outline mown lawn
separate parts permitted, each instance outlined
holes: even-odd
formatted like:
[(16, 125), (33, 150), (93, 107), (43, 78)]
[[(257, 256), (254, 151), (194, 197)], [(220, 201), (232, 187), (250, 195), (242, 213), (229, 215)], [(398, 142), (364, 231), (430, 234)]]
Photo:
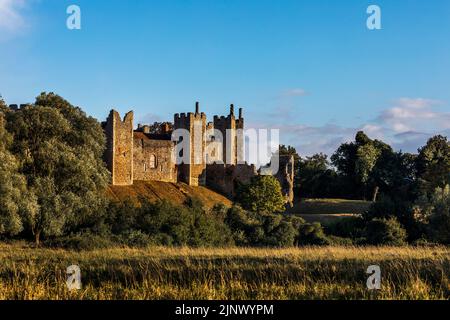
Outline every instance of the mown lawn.
[[(450, 249), (445, 247), (418, 248), (414, 247), (314, 247), (280, 249), (254, 248), (174, 248), (158, 247), (142, 249), (117, 248), (80, 252), (42, 248), (36, 249), (23, 244), (10, 245), (0, 244), (0, 299), (450, 299)], [(81, 268), (82, 289), (70, 292), (66, 285), (66, 268), (74, 263)], [(376, 264), (381, 267), (381, 290), (375, 292), (367, 290), (366, 281), (368, 276), (365, 272), (368, 266)]]

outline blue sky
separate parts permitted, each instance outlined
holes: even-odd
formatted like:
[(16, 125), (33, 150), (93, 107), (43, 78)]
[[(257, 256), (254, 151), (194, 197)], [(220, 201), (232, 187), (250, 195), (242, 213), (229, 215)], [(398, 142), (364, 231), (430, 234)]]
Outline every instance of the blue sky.
[[(132, 0), (0, 0), (0, 92), (8, 103), (30, 102), (42, 91), (56, 92), (101, 121), (113, 107), (122, 113), (134, 109), (136, 122), (142, 123), (172, 119), (173, 113), (192, 111), (197, 100), (210, 119), (215, 114), (226, 114), (230, 103), (243, 108), (247, 127), (280, 128), (281, 143), (294, 145), (302, 156), (322, 151), (330, 155), (339, 144), (353, 138), (357, 130), (364, 129), (372, 138), (380, 138), (405, 151), (414, 151), (435, 133), (450, 135), (450, 0), (419, 1), (415, 0), (344, 0), (273, 1), (260, 0), (154, 1)], [(66, 7), (75, 3), (81, 8), (82, 30), (66, 29)], [(367, 6), (377, 4), (382, 12), (382, 30), (367, 30)]]

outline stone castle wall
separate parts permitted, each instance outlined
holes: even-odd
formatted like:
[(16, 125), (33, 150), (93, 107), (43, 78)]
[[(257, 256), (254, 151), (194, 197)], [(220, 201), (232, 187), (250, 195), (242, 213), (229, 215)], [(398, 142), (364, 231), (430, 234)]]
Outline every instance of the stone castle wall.
[[(230, 114), (226, 117), (214, 116), (214, 123), (207, 123), (205, 114), (199, 112), (199, 106), (197, 102), (195, 113), (183, 113), (174, 115), (173, 129), (185, 129), (189, 136), (189, 141), (171, 141), (169, 124), (162, 134), (150, 134), (149, 126), (140, 126), (137, 130), (133, 130), (133, 112), (127, 113), (122, 121), (118, 113), (113, 109), (103, 126), (107, 137), (107, 149), (105, 153), (105, 160), (112, 175), (112, 184), (117, 185), (132, 185), (134, 180), (176, 182), (181, 181), (193, 186), (204, 185), (231, 197), (235, 196), (238, 185), (242, 183), (249, 183), (251, 178), (259, 174), (255, 166), (240, 162), (243, 158), (243, 137), (244, 121), (241, 108), (237, 119), (234, 114), (234, 105), (230, 106)], [(292, 205), (293, 199), (294, 162), (293, 157), (285, 157), (281, 156), (279, 170), (274, 176), (279, 180), (286, 202)], [(188, 148), (182, 151), (189, 153), (185, 155), (191, 163), (176, 164), (177, 148), (182, 144)], [(222, 134), (223, 141), (216, 139), (217, 131)]]
[(206, 185), (206, 156), (205, 158), (206, 143), (205, 139), (206, 135), (206, 115), (199, 112), (199, 106), (197, 102), (195, 113), (187, 113), (175, 114), (174, 119), (174, 129), (184, 129), (190, 132), (190, 139), (188, 142), (190, 164), (180, 164), (178, 167), (178, 174), (179, 180), (193, 186)]
[(105, 160), (112, 175), (112, 185), (133, 185), (133, 112), (128, 112), (122, 121), (118, 112), (112, 110), (105, 124), (105, 132), (107, 136), (107, 148), (105, 154)]
[(147, 181), (151, 180), (167, 182), (177, 182), (177, 173), (174, 155), (174, 143), (170, 140), (164, 140), (152, 139), (152, 137), (142, 132), (134, 132), (134, 147), (133, 151), (134, 165), (134, 180), (142, 180)]
[(258, 174), (255, 166), (246, 164), (231, 165), (219, 164), (211, 164), (207, 165), (206, 174), (206, 184), (213, 189), (230, 197), (235, 197), (237, 189), (240, 183), (245, 184), (249, 183), (252, 177), (256, 176)]
[(280, 183), (283, 195), (287, 204), (292, 207), (294, 199), (294, 158), (291, 154), (291, 156), (279, 156), (279, 169), (275, 176)]

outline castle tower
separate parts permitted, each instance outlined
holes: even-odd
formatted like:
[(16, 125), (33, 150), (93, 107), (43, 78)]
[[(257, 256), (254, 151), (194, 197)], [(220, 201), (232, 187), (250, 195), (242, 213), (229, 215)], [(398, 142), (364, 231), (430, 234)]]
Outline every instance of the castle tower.
[(111, 110), (104, 128), (107, 139), (107, 147), (105, 153), (105, 160), (112, 175), (112, 185), (133, 185), (133, 112), (131, 111), (127, 113), (122, 121), (118, 112), (114, 110)]
[(188, 144), (189, 146), (189, 159), (190, 163), (183, 163), (178, 166), (178, 180), (194, 186), (202, 185), (206, 185), (206, 163), (205, 159), (206, 145), (206, 116), (204, 112), (200, 113), (198, 101), (196, 104), (195, 113), (187, 113), (175, 114), (174, 119), (174, 129), (184, 129), (190, 132)]
[(243, 161), (243, 134), (242, 130), (236, 130), (244, 128), (244, 121), (242, 117), (242, 108), (239, 109), (239, 116), (237, 120), (234, 113), (234, 106), (232, 103), (230, 106), (230, 113), (227, 117), (221, 116), (214, 116), (214, 129), (219, 130), (222, 134), (224, 140), (223, 147), (223, 157), (225, 164), (230, 165), (236, 165), (239, 160)]
[(239, 107), (239, 115), (237, 120), (236, 118), (236, 155), (237, 163), (242, 165), (245, 161), (244, 156), (244, 126), (243, 109)]

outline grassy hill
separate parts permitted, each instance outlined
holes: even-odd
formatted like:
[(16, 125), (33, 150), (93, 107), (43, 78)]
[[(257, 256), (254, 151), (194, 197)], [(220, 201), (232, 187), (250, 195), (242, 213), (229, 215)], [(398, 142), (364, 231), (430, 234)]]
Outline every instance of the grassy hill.
[(205, 187), (198, 187), (190, 186), (184, 183), (173, 183), (154, 181), (134, 181), (133, 186), (110, 186), (107, 191), (108, 195), (112, 200), (121, 201), (130, 200), (139, 205), (139, 199), (142, 198), (152, 201), (162, 200), (165, 199), (177, 204), (183, 204), (187, 198), (192, 197), (199, 198), (207, 208), (212, 208), (215, 204), (220, 203), (230, 207), (232, 203), (229, 199), (224, 196)]

